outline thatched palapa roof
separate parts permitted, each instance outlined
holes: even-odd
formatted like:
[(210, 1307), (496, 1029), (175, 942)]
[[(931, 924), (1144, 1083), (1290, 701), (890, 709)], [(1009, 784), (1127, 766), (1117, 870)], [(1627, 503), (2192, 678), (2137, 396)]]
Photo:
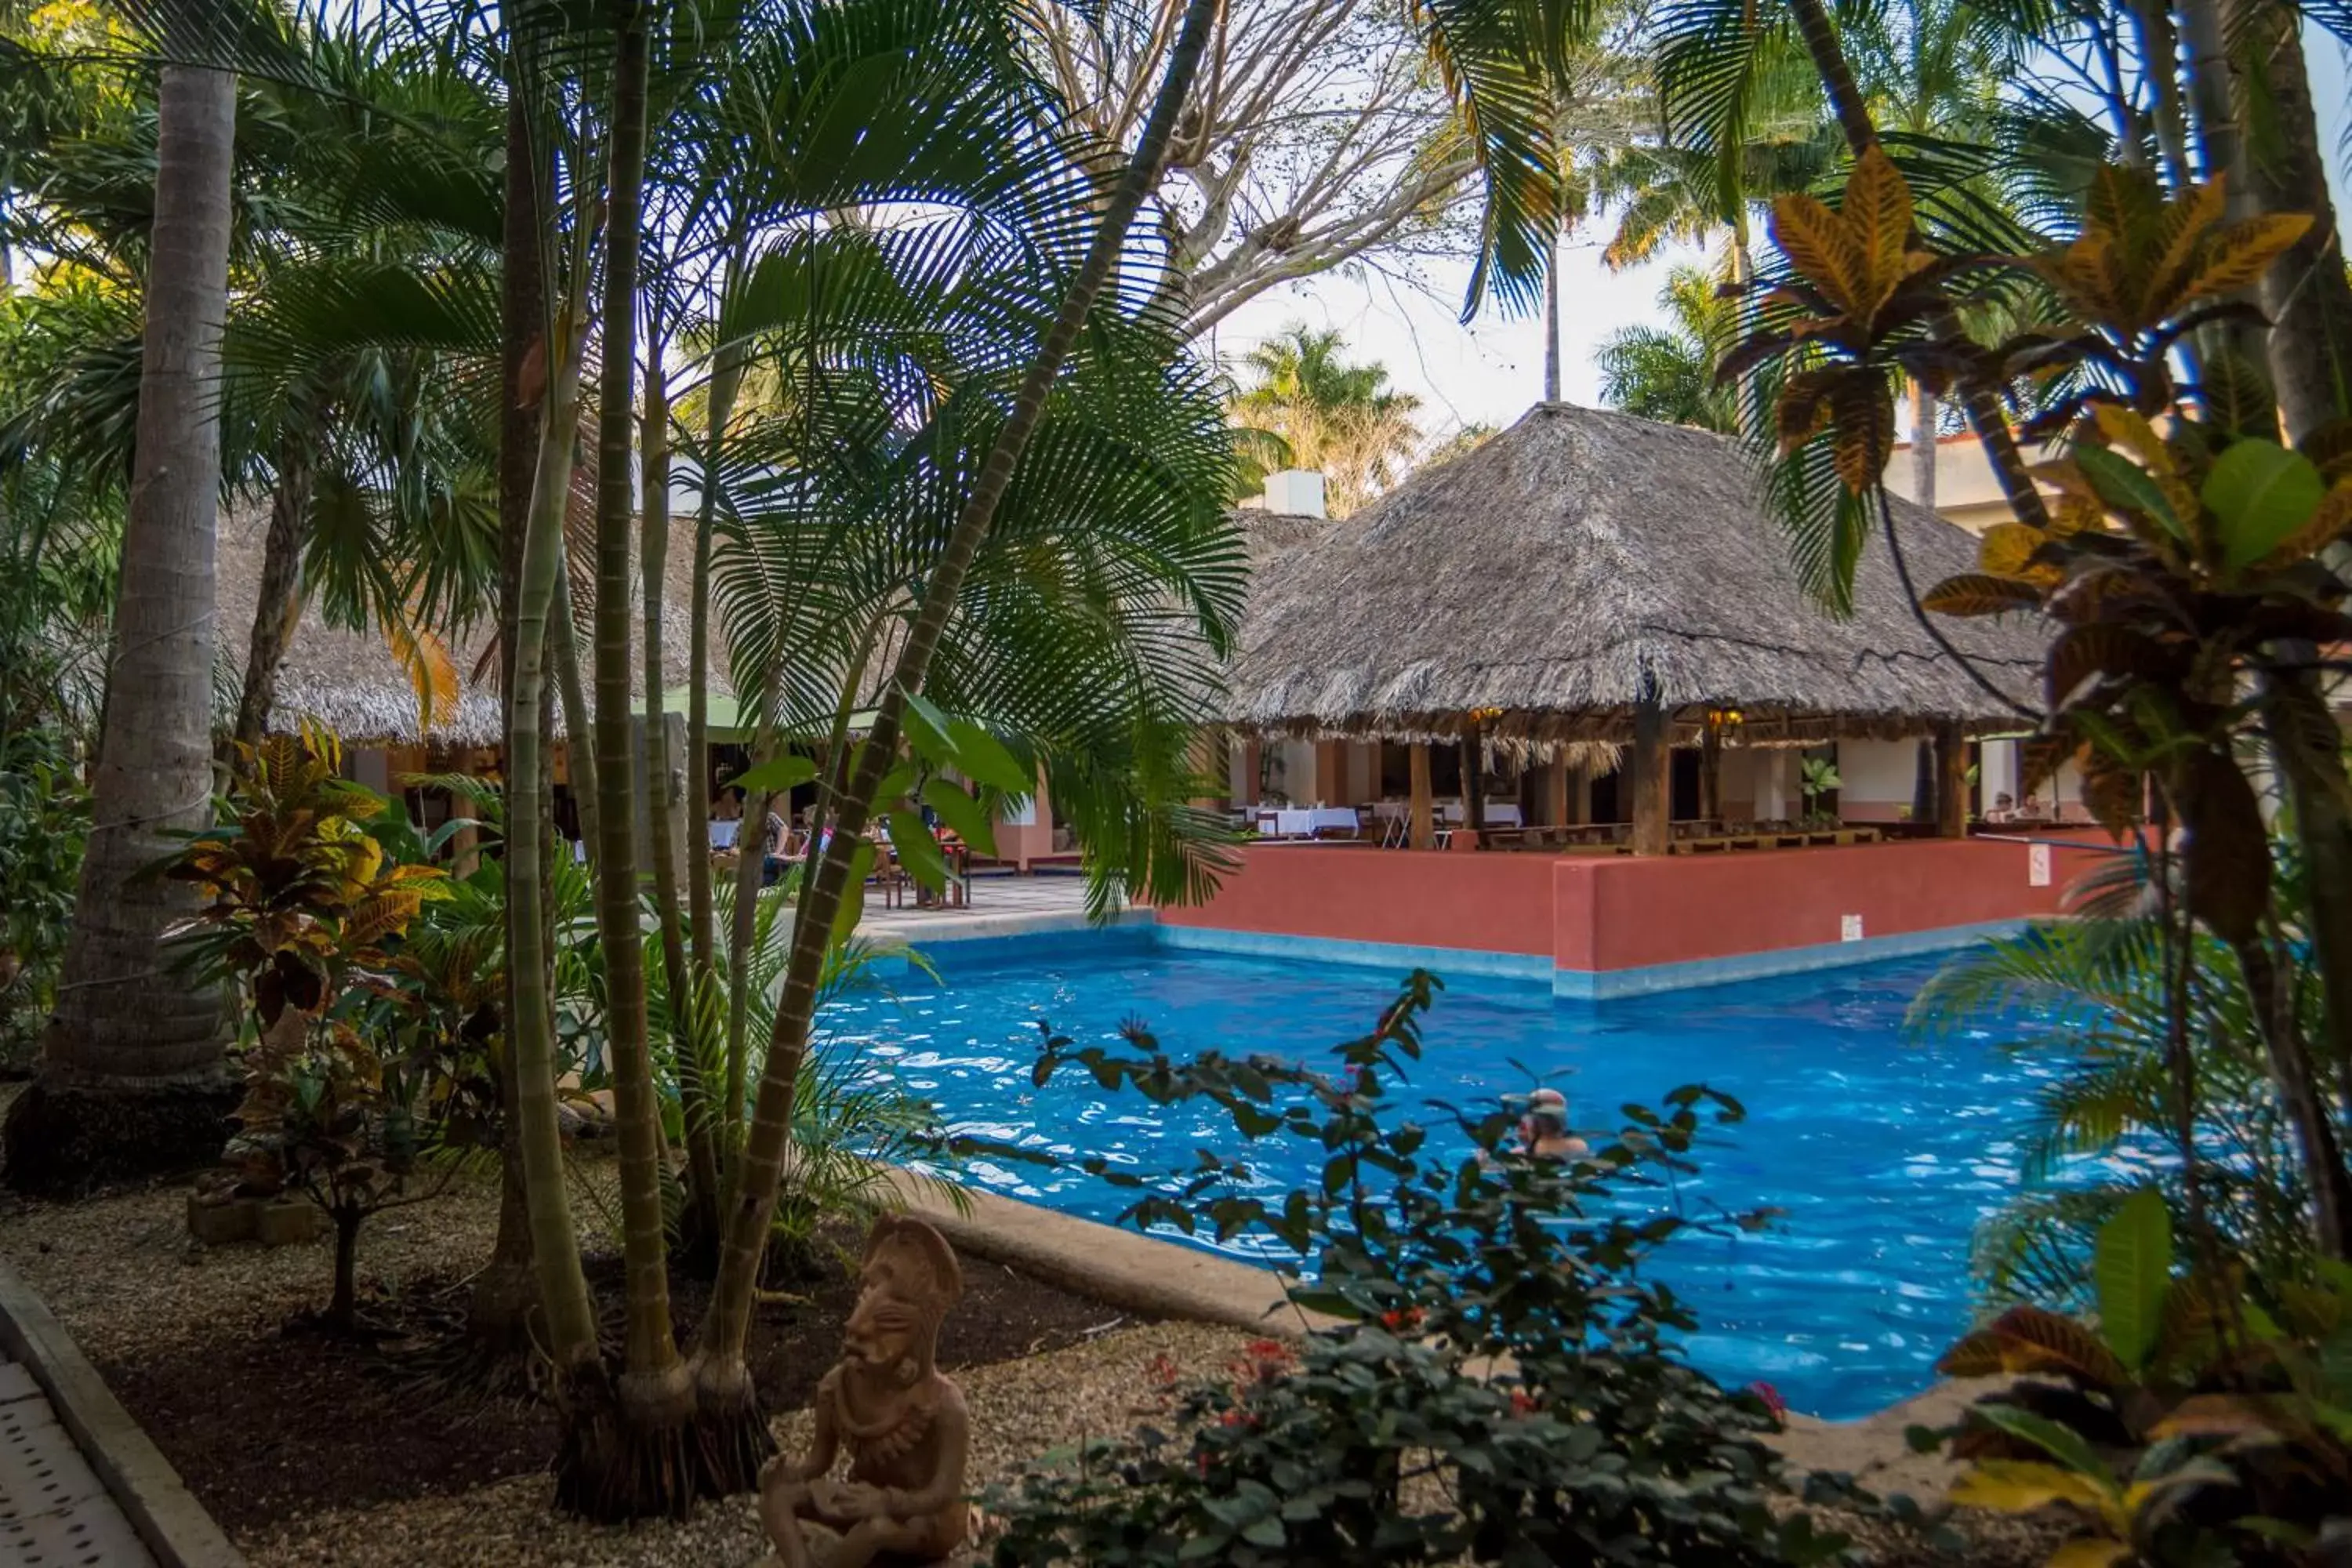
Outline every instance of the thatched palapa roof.
[[(1635, 703), (1648, 697), (1673, 710), (1738, 707), (1746, 741), (1920, 733), (1950, 720), (1979, 731), (2014, 727), (2017, 719), (1936, 647), (1914, 617), (1883, 541), (1874, 538), (1857, 571), (1852, 617), (1832, 619), (1801, 590), (1790, 563), (1788, 539), (1759, 503), (1754, 466), (1727, 437), (1618, 414), (1547, 403), (1473, 452), (1422, 474), (1371, 505), (1262, 563), (1229, 674), (1228, 719), (1236, 729), (1268, 733), (1431, 738), (1464, 734), (1482, 710), (1484, 732), (1507, 742), (1623, 741)], [(2021, 697), (2030, 691), (2041, 640), (2029, 625), (1953, 621), (1948, 634), (1989, 676)], [(1894, 503), (1913, 582), (1924, 588), (1975, 562), (1974, 536), (1917, 507)]]
[[(352, 746), (436, 745), (487, 748), (503, 745), (504, 729), (492, 622), (431, 628), (454, 667), (457, 690), (439, 693), (429, 731), (415, 678), (382, 631), (331, 626), (315, 601), (306, 603), (280, 670), (269, 729), (290, 732), (307, 720), (321, 722)], [(262, 573), (269, 510), (266, 503), (222, 510), (216, 531), (217, 637), (224, 677), (220, 697), (232, 714), (247, 661)], [(674, 690), (688, 683), (693, 531), (673, 521), (663, 608), (665, 685)], [(593, 591), (575, 560), (572, 587), (583, 677), (591, 712), (594, 707), (589, 633)], [(727, 654), (715, 624), (711, 657), (713, 694), (726, 696)], [(555, 731), (565, 730), (559, 703)]]

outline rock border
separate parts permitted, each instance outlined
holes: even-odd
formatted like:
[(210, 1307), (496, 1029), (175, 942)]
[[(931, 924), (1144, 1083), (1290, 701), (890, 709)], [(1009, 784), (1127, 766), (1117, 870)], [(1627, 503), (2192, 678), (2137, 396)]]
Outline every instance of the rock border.
[(247, 1568), (247, 1561), (187, 1489), (164, 1456), (126, 1411), (30, 1286), (0, 1258), (0, 1345), (27, 1368), (92, 1469), (161, 1568)]

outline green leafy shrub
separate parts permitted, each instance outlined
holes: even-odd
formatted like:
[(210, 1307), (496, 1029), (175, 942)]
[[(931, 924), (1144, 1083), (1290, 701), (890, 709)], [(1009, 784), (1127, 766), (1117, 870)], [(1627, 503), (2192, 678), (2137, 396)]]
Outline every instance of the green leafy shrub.
[[(1272, 1237), (1311, 1267), (1289, 1289), (1294, 1303), (1338, 1321), (1307, 1333), (1295, 1358), (1264, 1354), (1234, 1379), (1175, 1392), (1171, 1425), (1091, 1444), (985, 1501), (1003, 1527), (992, 1549), (995, 1564), (1349, 1564), (1583, 1563), (1709, 1564), (1808, 1563), (1837, 1555), (1844, 1538), (1817, 1532), (1762, 1438), (1777, 1423), (1765, 1397), (1725, 1390), (1681, 1359), (1670, 1338), (1696, 1321), (1668, 1287), (1642, 1278), (1643, 1259), (1687, 1226), (1756, 1226), (1762, 1214), (1688, 1218), (1671, 1196), (1706, 1126), (1738, 1120), (1738, 1105), (1701, 1087), (1675, 1089), (1662, 1113), (1627, 1106), (1625, 1128), (1573, 1162), (1537, 1161), (1508, 1150), (1512, 1114), (1438, 1113), (1474, 1145), (1459, 1161), (1434, 1158), (1428, 1127), (1397, 1115), (1397, 1096), (1421, 1049), (1420, 1023), (1438, 984), (1417, 973), (1370, 1036), (1339, 1047), (1328, 1072), (1264, 1058), (1172, 1059), (1138, 1026), (1125, 1054), (1049, 1037), (1035, 1071), (1040, 1085), (1067, 1064), (1165, 1105), (1201, 1100), (1224, 1112), (1246, 1140), (1298, 1140), (1322, 1152), (1320, 1183), (1272, 1199), (1249, 1184), (1245, 1163), (1202, 1152), (1199, 1167), (1139, 1197), (1123, 1220)], [(1086, 1168), (1131, 1188), (1146, 1181), (1093, 1159)]]
[(70, 926), (90, 816), (89, 795), (81, 784), (70, 739), (57, 728), (36, 728), (0, 734), (0, 1067), (26, 1067), (43, 1022), (54, 1005), (57, 975)]
[(1913, 1433), (1922, 1448), (1946, 1442), (1973, 1467), (1952, 1489), (1955, 1502), (2016, 1513), (2063, 1505), (2077, 1512), (2083, 1527), (2052, 1559), (2053, 1564), (2299, 1564), (2344, 1531), (2352, 1480), (2352, 1267), (2321, 1258), (2312, 1280), (2261, 1280), (2226, 1256), (2179, 1269), (2165, 1198), (2151, 1186), (2123, 1201), (2099, 1231), (2089, 1267), (2095, 1312), (2078, 1317), (2021, 1304), (1959, 1341), (1938, 1365), (1948, 1376), (2020, 1375), (2024, 1381), (1974, 1405), (1957, 1428)]

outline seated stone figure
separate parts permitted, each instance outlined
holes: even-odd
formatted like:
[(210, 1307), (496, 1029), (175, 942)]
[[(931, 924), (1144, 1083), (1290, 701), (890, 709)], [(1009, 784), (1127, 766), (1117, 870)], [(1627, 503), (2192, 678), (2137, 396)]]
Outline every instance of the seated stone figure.
[[(916, 1218), (886, 1215), (876, 1223), (866, 1247), (859, 1297), (845, 1326), (843, 1356), (818, 1385), (811, 1450), (796, 1461), (779, 1457), (761, 1476), (760, 1514), (784, 1568), (861, 1568), (869, 1563), (934, 1563), (955, 1552), (966, 1539), (970, 1514), (964, 1493), (969, 1434), (966, 1406), (956, 1384), (935, 1371), (935, 1345), (941, 1320), (961, 1293), (961, 1270), (951, 1249), (936, 1230)], [(812, 1557), (803, 1521), (839, 1532), (838, 1543), (822, 1558)], [(843, 1447), (850, 1458), (846, 1480), (835, 1482), (831, 1474)]]

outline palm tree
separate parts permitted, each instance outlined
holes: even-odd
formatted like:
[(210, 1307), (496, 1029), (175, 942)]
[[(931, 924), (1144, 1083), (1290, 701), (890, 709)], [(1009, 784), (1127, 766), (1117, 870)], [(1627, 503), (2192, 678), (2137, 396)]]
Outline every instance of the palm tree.
[[(1233, 399), (1231, 408), (1237, 424), (1276, 438), (1292, 465), (1322, 470), (1329, 483), (1328, 507), (1334, 517), (1345, 517), (1395, 483), (1422, 444), (1423, 434), (1414, 421), (1420, 399), (1389, 388), (1386, 368), (1374, 363), (1351, 363), (1343, 357), (1344, 342), (1338, 331), (1316, 331), (1294, 322), (1244, 356), (1255, 381)], [(1239, 483), (1254, 489), (1263, 474), (1245, 472)]]
[(1668, 324), (1661, 326), (1643, 324), (1621, 328), (1605, 339), (1596, 354), (1604, 404), (1640, 416), (1729, 434), (1737, 432), (1737, 411), (1727, 390), (1716, 383), (1716, 363), (1732, 344), (1738, 325), (1736, 307), (1721, 296), (1717, 280), (1698, 268), (1685, 265), (1674, 268), (1658, 298)]
[(233, 1094), (224, 1069), (222, 998), (169, 972), (161, 945), (166, 930), (194, 911), (194, 893), (144, 872), (170, 850), (172, 832), (203, 826), (210, 819), (215, 510), (220, 464), (214, 390), (227, 287), (236, 81), (223, 70), (168, 65), (158, 87), (158, 153), (136, 450), (105, 713), (95, 775), (95, 816), (54, 1016), (33, 1087), (11, 1108), (5, 1125), (5, 1178), (19, 1189), (55, 1192), (203, 1163), (218, 1153)]

